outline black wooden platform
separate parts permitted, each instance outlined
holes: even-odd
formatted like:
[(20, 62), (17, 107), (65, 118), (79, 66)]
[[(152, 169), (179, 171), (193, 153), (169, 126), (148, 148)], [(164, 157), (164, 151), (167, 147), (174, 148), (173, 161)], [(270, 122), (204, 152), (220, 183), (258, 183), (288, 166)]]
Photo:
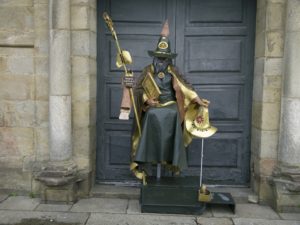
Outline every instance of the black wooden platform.
[(198, 202), (199, 177), (164, 177), (158, 180), (154, 177), (148, 177), (147, 180), (147, 185), (141, 187), (141, 197), (140, 201), (141, 207), (141, 211), (144, 213), (161, 213), (184, 214), (195, 214), (199, 215), (203, 213), (207, 204)]

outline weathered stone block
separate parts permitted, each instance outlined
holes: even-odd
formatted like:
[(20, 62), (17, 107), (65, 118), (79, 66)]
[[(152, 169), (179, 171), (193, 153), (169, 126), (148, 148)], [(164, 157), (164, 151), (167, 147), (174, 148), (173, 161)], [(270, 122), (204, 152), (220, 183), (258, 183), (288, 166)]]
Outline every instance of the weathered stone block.
[(42, 202), (47, 203), (60, 202), (64, 202), (69, 204), (75, 202), (76, 202), (77, 198), (75, 192), (76, 192), (75, 189), (77, 189), (76, 184), (72, 185), (70, 185), (60, 188), (62, 187), (54, 188), (46, 188), (43, 195), (42, 196)]
[(96, 106), (95, 102), (88, 102), (90, 101), (83, 102), (79, 101), (81, 102), (73, 102), (72, 104), (73, 122), (73, 126), (76, 127), (87, 127), (87, 126), (95, 124), (95, 119), (96, 117), (94, 113), (95, 113)]
[(282, 76), (278, 75), (274, 75), (268, 76), (270, 75), (265, 75), (264, 78), (263, 85), (264, 83), (264, 88), (275, 88), (280, 89), (282, 85)]
[(35, 56), (47, 56), (48, 58), (49, 50), (49, 31), (46, 29), (37, 29), (39, 30), (35, 30), (35, 38), (34, 42), (35, 52)]
[(5, 170), (10, 169), (18, 169), (22, 168), (23, 162), (23, 156), (20, 155), (14, 156), (8, 154), (8, 155), (0, 157), (0, 168)]
[(265, 56), (266, 46), (265, 48), (266, 44), (266, 35), (265, 31), (260, 31), (262, 32), (256, 33), (255, 42), (255, 57), (263, 57)]
[(252, 151), (256, 153), (256, 155), (260, 158), (264, 158), (275, 159), (277, 158), (277, 154), (278, 136), (278, 131), (268, 131), (257, 129), (253, 127), (252, 129), (251, 136), (251, 147)]
[(90, 32), (88, 31), (72, 31), (72, 55), (81, 56), (90, 56)]
[(83, 5), (88, 4), (90, 0), (71, 0), (71, 4), (74, 5)]
[(264, 130), (278, 130), (279, 126), (280, 110), (280, 103), (265, 103), (263, 104), (262, 113), (262, 121), (261, 128)]
[(287, 6), (287, 15), (286, 30), (289, 31), (300, 31), (300, 4), (298, 0), (289, 0)]
[(5, 73), (7, 73), (7, 57), (5, 57), (1, 56), (0, 59), (0, 69), (2, 74)]
[[(90, 12), (89, 15), (90, 26), (89, 27), (91, 31), (96, 32), (97, 30), (97, 16), (96, 7), (90, 7), (89, 12)], [(97, 1), (93, 0), (92, 2), (96, 2)]]
[(95, 99), (96, 97), (96, 76), (92, 75), (91, 76), (87, 75), (83, 76), (74, 76), (72, 80), (72, 95), (73, 101), (87, 101), (91, 99)]
[(35, 128), (34, 133), (35, 131), (35, 147), (36, 157), (38, 161), (42, 161), (50, 159), (49, 158), (49, 130), (46, 126), (45, 128)]
[(22, 168), (13, 169), (9, 168), (10, 169), (5, 168), (1, 168), (0, 173), (1, 178), (0, 187), (2, 189), (19, 190), (26, 191), (30, 191), (31, 189), (31, 181), (32, 177), (31, 172), (24, 172), (23, 173)]
[(5, 102), (4, 101), (0, 101), (0, 127), (3, 127), (4, 126), (4, 122), (5, 108)]
[(39, 76), (48, 76), (49, 72), (49, 61), (48, 57), (44, 56), (46, 57), (39, 56), (41, 57), (35, 57), (35, 74)]
[(278, 103), (263, 103), (253, 102), (252, 115), (252, 123), (256, 128), (266, 130), (277, 130), (279, 127), (280, 106), (280, 104)]
[(88, 75), (90, 72), (89, 57), (76, 56), (72, 56), (72, 75), (75, 76), (79, 76)]
[(33, 57), (23, 56), (19, 57), (9, 57), (7, 61), (7, 68), (9, 73), (17, 75), (21, 74), (26, 75), (32, 75), (34, 72), (34, 62)]
[(285, 9), (285, 4), (280, 3), (268, 2), (267, 5), (267, 10), (266, 14), (267, 22), (267, 26), (266, 26), (268, 31), (273, 30), (284, 30), (285, 14), (286, 7)]
[(96, 58), (97, 54), (97, 38), (96, 33), (91, 31), (90, 34), (90, 48), (89, 46), (90, 50), (90, 55), (92, 58)]
[(75, 159), (74, 160), (77, 166), (78, 166), (78, 170), (85, 170), (90, 171), (92, 169), (91, 164), (91, 159), (87, 156), (80, 156), (82, 157), (77, 156), (73, 158)]
[(0, 7), (0, 13), (1, 17), (0, 22), (0, 29), (3, 30), (21, 30), (26, 31), (31, 30), (34, 28), (33, 15), (33, 7)]
[(261, 131), (261, 138), (259, 156), (262, 158), (276, 159), (277, 157), (278, 142), (279, 136), (278, 131), (263, 131), (265, 130)]
[(90, 61), (90, 74), (93, 75), (97, 75), (97, 64), (96, 59), (93, 59), (91, 57), (89, 63)]
[[(97, 90), (97, 79), (96, 75), (91, 75), (90, 78), (90, 83), (89, 87), (90, 93), (90, 98), (91, 102), (96, 102)], [(96, 112), (97, 111), (91, 113), (93, 113), (92, 115), (94, 116)], [(96, 110), (96, 107), (94, 107), (93, 110)]]
[(252, 124), (255, 128), (260, 129), (261, 129), (262, 117), (262, 103), (260, 102), (255, 102), (255, 100), (252, 104)]
[(21, 156), (31, 155), (34, 153), (33, 146), (33, 128), (12, 128), (0, 127), (0, 141), (1, 139), (0, 146), (0, 156), (14, 156), (23, 155)]
[(36, 110), (36, 125), (40, 127), (48, 127), (49, 119), (49, 106), (48, 101), (37, 101), (35, 102)]
[(283, 56), (284, 42), (284, 38), (283, 40), (284, 34), (283, 36), (283, 31), (271, 31), (266, 33), (266, 56), (273, 57), (281, 57)]
[(25, 156), (23, 159), (23, 166), (22, 168), (24, 172), (32, 172), (36, 161), (36, 159), (35, 155), (30, 155), (32, 156)]
[(277, 159), (265, 159), (263, 158), (259, 160), (260, 176), (271, 176), (275, 167), (277, 163)]
[(35, 2), (34, 7), (34, 26), (35, 30), (46, 29), (50, 28), (49, 27), (49, 9), (47, 4), (36, 4)]
[(2, 7), (7, 6), (32, 6), (33, 4), (33, 0), (21, 0), (23, 1), (17, 0), (3, 0), (0, 2), (0, 6)]
[(36, 83), (36, 100), (47, 101), (48, 101), (49, 95), (49, 82), (48, 77), (44, 76), (37, 76), (35, 77)]
[(35, 33), (32, 31), (13, 30), (9, 31), (1, 31), (0, 29), (0, 44), (3, 45), (21, 45), (32, 46), (34, 45)]
[(89, 27), (89, 6), (83, 5), (77, 5), (71, 7), (71, 19), (72, 17), (71, 24), (71, 28), (74, 29), (88, 29)]
[(7, 101), (5, 105), (5, 109), (4, 122), (5, 126), (12, 127), (31, 127), (35, 126), (35, 102), (33, 101)]
[(274, 199), (273, 192), (273, 186), (271, 182), (271, 177), (267, 176), (268, 177), (263, 177), (261, 176), (260, 182), (260, 186), (258, 196), (259, 194), (259, 199), (260, 203), (262, 203), (267, 204), (272, 206), (273, 204)]
[(283, 59), (281, 58), (266, 58), (264, 64), (265, 62), (265, 66), (264, 73), (266, 75), (277, 75), (281, 76), (282, 75), (282, 71)]
[(266, 29), (266, 0), (258, 0), (257, 3), (256, 20), (256, 32), (259, 33), (264, 32)]
[(263, 96), (263, 76), (261, 75), (255, 75), (253, 79), (253, 101), (258, 102), (262, 102)]
[(94, 127), (78, 128), (74, 128), (73, 131), (73, 140), (74, 142), (73, 153), (75, 157), (79, 156), (83, 157), (82, 156), (90, 157), (91, 156), (91, 152), (96, 146), (96, 142), (95, 133), (96, 135), (95, 125)]
[(273, 103), (280, 102), (281, 96), (281, 89), (279, 88), (268, 88), (263, 90), (263, 96), (262, 101), (264, 102)]
[(275, 178), (274, 198), (275, 196), (275, 207), (278, 212), (298, 212), (299, 214), (300, 210), (299, 207), (300, 197), (299, 193), (295, 192), (292, 192), (288, 191), (286, 186), (287, 186), (289, 181), (284, 179), (280, 179), (276, 180)]
[(72, 81), (72, 95), (73, 101), (88, 101), (90, 98), (90, 77), (87, 75), (83, 76), (73, 76)]
[(22, 77), (10, 76), (8, 77), (4, 76), (0, 78), (1, 79), (0, 86), (0, 99), (11, 100), (23, 100), (32, 99), (33, 97), (34, 85), (33, 78), (31, 77)]

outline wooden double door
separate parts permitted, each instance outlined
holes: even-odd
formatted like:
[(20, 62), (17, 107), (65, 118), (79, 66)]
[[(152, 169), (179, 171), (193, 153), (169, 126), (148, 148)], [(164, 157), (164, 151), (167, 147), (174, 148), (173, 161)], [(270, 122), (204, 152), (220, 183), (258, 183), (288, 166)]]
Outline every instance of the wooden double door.
[[(97, 127), (97, 156), (96, 173), (97, 181), (114, 181), (129, 182), (135, 179), (129, 171), (131, 129), (132, 119), (128, 121), (122, 121), (118, 120), (122, 89), (120, 82), (122, 73), (115, 65), (116, 48), (110, 33), (102, 19), (102, 14), (105, 10), (110, 14), (114, 22), (122, 48), (129, 50), (133, 58), (133, 64), (131, 68), (137, 77), (145, 65), (152, 63), (152, 59), (148, 56), (147, 51), (155, 49), (163, 23), (168, 18), (170, 30), (170, 37), (172, 51), (179, 54), (174, 62), (193, 85), (200, 97), (210, 99), (210, 119), (213, 125), (218, 128), (218, 132), (204, 142), (204, 178), (205, 182), (217, 184), (239, 184), (246, 185), (249, 181), (251, 105), (253, 70), (253, 65), (255, 10), (255, 0), (122, 0), (99, 0), (98, 6), (97, 57), (98, 62)], [(188, 160), (189, 168), (182, 173), (186, 175), (199, 175), (201, 140), (195, 139), (188, 149)]]

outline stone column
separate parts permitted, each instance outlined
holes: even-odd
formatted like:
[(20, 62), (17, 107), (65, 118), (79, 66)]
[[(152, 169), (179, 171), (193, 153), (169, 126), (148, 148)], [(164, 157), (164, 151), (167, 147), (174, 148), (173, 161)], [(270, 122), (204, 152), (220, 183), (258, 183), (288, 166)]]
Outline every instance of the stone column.
[(41, 197), (44, 202), (51, 202), (55, 201), (62, 202), (75, 202), (77, 195), (77, 168), (72, 159), (72, 136), (71, 113), (71, 47), (70, 14), (70, 0), (50, 0), (49, 3), (49, 152), (50, 160), (37, 175), (37, 179), (42, 183)]
[(50, 161), (61, 161), (70, 159), (72, 153), (71, 130), (71, 78), (70, 55), (70, 0), (51, 0), (49, 6), (50, 13), (49, 28), (50, 52), (49, 65), (50, 78), (49, 81), (49, 90), (50, 94), (49, 99), (49, 125)]
[(284, 70), (283, 91), (281, 113), (280, 136), (279, 142), (278, 167), (274, 173), (276, 206), (278, 211), (300, 211), (299, 205), (300, 199), (300, 121), (299, 117), (300, 109), (300, 0), (287, 0), (286, 25), (286, 33), (284, 51)]

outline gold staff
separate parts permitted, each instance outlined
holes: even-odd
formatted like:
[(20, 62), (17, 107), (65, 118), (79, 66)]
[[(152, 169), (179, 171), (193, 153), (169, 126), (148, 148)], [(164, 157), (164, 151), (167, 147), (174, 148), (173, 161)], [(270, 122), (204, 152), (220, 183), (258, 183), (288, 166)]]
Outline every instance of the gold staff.
[[(131, 58), (129, 52), (122, 50), (121, 50), (119, 42), (117, 36), (116, 32), (114, 29), (112, 20), (106, 12), (104, 12), (103, 15), (103, 17), (107, 25), (111, 32), (113, 38), (114, 38), (117, 48), (118, 54), (120, 61), (117, 59), (117, 64), (118, 64), (123, 67), (125, 74), (126, 77), (133, 77), (133, 73), (128, 71), (127, 66), (126, 68), (126, 63), (131, 63)], [(132, 88), (131, 87), (129, 88), (130, 96), (131, 100), (133, 105), (134, 111), (135, 116), (139, 134), (141, 137), (141, 128), (139, 119), (137, 111), (135, 102)], [(130, 56), (127, 58), (130, 58), (129, 61), (125, 59), (123, 54), (127, 54)]]

